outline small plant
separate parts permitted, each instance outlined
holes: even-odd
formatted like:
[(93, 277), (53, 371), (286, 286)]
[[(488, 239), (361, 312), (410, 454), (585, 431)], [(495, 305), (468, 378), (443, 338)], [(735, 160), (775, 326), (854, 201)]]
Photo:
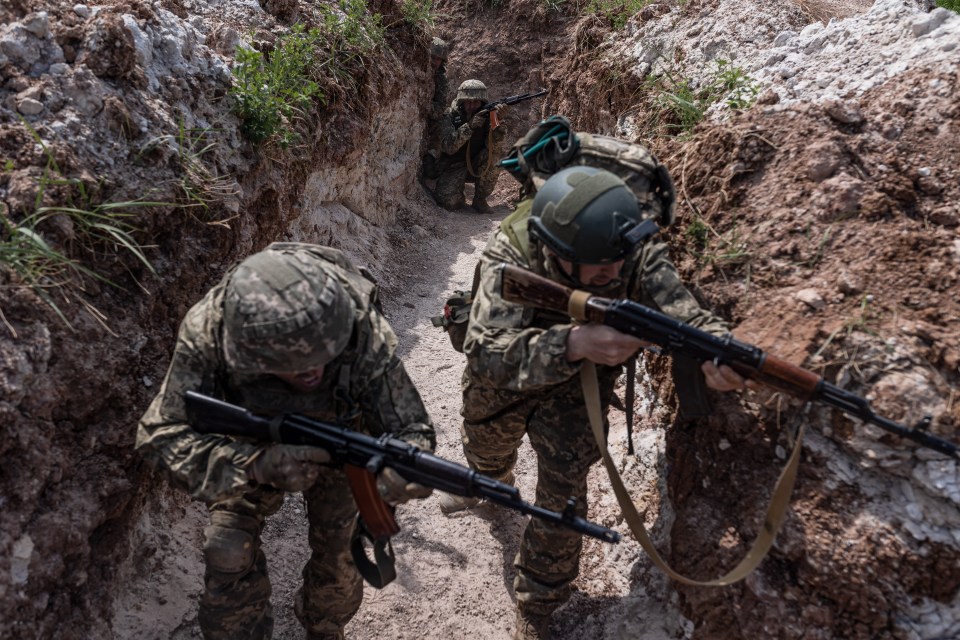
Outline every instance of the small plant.
[(15, 167), (15, 162), (11, 159), (6, 159), (3, 164), (3, 172), (12, 172)]
[(721, 267), (732, 267), (748, 263), (753, 257), (744, 241), (740, 238), (740, 232), (735, 224), (726, 234), (720, 234), (699, 215), (695, 215), (694, 219), (684, 231), (684, 235), (690, 240), (694, 247), (690, 252), (693, 256), (707, 264), (711, 264)]
[(715, 61), (716, 67), (706, 81), (698, 84), (692, 79), (679, 77), (666, 65), (662, 72), (647, 79), (646, 84), (647, 90), (655, 95), (653, 101), (655, 114), (653, 119), (669, 129), (676, 130), (681, 134), (689, 131), (703, 119), (708, 109), (722, 100), (732, 109), (744, 109), (752, 105), (756, 98), (759, 88), (741, 68), (733, 66), (729, 61), (719, 59)]
[(541, 4), (549, 11), (560, 12), (567, 0), (541, 0)]
[(602, 16), (610, 20), (611, 24), (616, 31), (624, 28), (628, 20), (649, 4), (651, 0), (589, 0), (581, 13), (586, 14), (594, 14)]
[(179, 176), (175, 183), (176, 189), (183, 194), (185, 201), (181, 206), (209, 209), (211, 204), (222, 201), (231, 196), (236, 195), (237, 186), (235, 181), (227, 176), (220, 175), (204, 160), (204, 156), (217, 146), (212, 137), (222, 131), (211, 128), (188, 128), (180, 117), (176, 135), (168, 134), (153, 137), (144, 144), (137, 156), (137, 160), (160, 147), (168, 147), (176, 150), (179, 172)]
[(751, 82), (750, 78), (741, 68), (733, 66), (728, 60), (717, 59), (717, 68), (714, 74), (714, 80), (726, 93), (725, 102), (732, 109), (740, 110), (749, 108), (755, 101), (759, 91), (759, 86)]
[[(137, 208), (163, 206), (168, 203), (137, 201), (95, 204), (83, 181), (63, 177), (52, 154), (35, 130), (24, 122), (46, 155), (47, 162), (39, 181), (39, 187), (33, 212), (16, 221), (0, 215), (0, 265), (16, 274), (19, 282), (11, 286), (26, 286), (33, 290), (70, 326), (51, 294), (55, 289), (66, 294), (72, 287), (81, 288), (83, 277), (90, 277), (113, 286), (117, 285), (69, 255), (72, 248), (90, 256), (94, 264), (104, 257), (121, 251), (130, 253), (151, 272), (155, 273), (141, 246), (132, 236), (136, 229), (129, 221)], [(54, 225), (63, 231), (65, 248), (57, 248), (45, 238), (41, 230)], [(41, 206), (50, 187), (65, 189), (65, 205)]]
[(693, 221), (689, 224), (684, 233), (694, 244), (698, 250), (702, 251), (707, 248), (709, 228), (699, 217), (695, 217)]
[(401, 11), (406, 22), (414, 28), (429, 33), (435, 25), (436, 19), (433, 8), (433, 0), (403, 0), (401, 6)]
[[(295, 143), (300, 137), (294, 130), (296, 121), (303, 121), (308, 110), (316, 101), (325, 106), (329, 94), (348, 93), (343, 87), (354, 86), (357, 74), (354, 62), (383, 44), (386, 35), (381, 15), (369, 13), (365, 0), (341, 0), (334, 6), (320, 4), (313, 8), (313, 22), (318, 25), (308, 30), (301, 24), (294, 25), (289, 34), (279, 39), (272, 51), (265, 53), (252, 48), (238, 47), (233, 71), (234, 83), (230, 93), (235, 98), (234, 110), (242, 118), (241, 133), (251, 141), (259, 143), (273, 138), (283, 149)], [(432, 8), (432, 0), (404, 0), (414, 14), (425, 19), (424, 10)]]
[(305, 30), (302, 25), (295, 25), (288, 36), (279, 42), (275, 49), (268, 55), (253, 49), (238, 47), (233, 72), (235, 80), (231, 93), (236, 100), (235, 109), (242, 120), (241, 131), (252, 142), (262, 142), (277, 133), (281, 125), (302, 114), (315, 98), (322, 101), (323, 97), (318, 84), (310, 78), (311, 67), (315, 64), (315, 50), (321, 42), (322, 34), (319, 29)]
[(960, 0), (937, 0), (936, 5), (940, 7), (948, 9), (957, 13), (960, 13)]
[(854, 317), (849, 319), (843, 325), (846, 330), (847, 335), (855, 331), (859, 331), (867, 333), (871, 335), (879, 335), (871, 326), (879, 321), (879, 313), (871, 306), (874, 301), (874, 296), (871, 294), (865, 294), (862, 298), (859, 307), (859, 313)]

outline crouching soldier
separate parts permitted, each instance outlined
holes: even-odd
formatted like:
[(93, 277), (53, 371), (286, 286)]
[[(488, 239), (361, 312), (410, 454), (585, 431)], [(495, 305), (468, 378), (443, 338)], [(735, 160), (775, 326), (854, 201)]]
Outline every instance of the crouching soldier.
[[(139, 423), (136, 447), (148, 462), (166, 472), (172, 482), (209, 506), (211, 524), (204, 530), (205, 589), (200, 601), (199, 624), (207, 640), (259, 640), (271, 637), (273, 622), (270, 601), (271, 588), (260, 537), (266, 518), (280, 509), (286, 491), (304, 493), (312, 555), (303, 570), (303, 583), (295, 598), (295, 612), (311, 640), (343, 639), (344, 627), (361, 605), (362, 583), (350, 552), (358, 511), (343, 471), (323, 465), (331, 459), (325, 450), (311, 447), (260, 443), (194, 431), (187, 422), (183, 394), (190, 389), (269, 415), (299, 413), (374, 435), (386, 433), (431, 451), (435, 445), (435, 432), (418, 393), (395, 354), (397, 339), (377, 307), (377, 288), (338, 251), (313, 245), (276, 243), (237, 264), (183, 319), (164, 385)], [(378, 475), (377, 487), (386, 502), (395, 504), (429, 495), (429, 489), (407, 482), (390, 468)]]

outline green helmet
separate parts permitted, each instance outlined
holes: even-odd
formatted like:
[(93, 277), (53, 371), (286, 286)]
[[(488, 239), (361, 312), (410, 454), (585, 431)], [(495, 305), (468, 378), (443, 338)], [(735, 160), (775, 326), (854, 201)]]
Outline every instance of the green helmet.
[(561, 170), (549, 178), (538, 191), (533, 200), (528, 228), (530, 236), (542, 242), (562, 259), (577, 264), (605, 264), (624, 259), (645, 236), (638, 237), (632, 232), (639, 227), (642, 221), (638, 204), (633, 194), (622, 179), (610, 172), (587, 166), (576, 166)]
[(485, 102), (487, 101), (487, 89), (484, 83), (475, 79), (468, 79), (461, 83), (458, 88), (455, 101), (460, 102), (472, 100), (479, 100)]
[(277, 250), (268, 248), (243, 260), (229, 278), (225, 289), (223, 313), (223, 339), (225, 361), (232, 371), (244, 373), (301, 373), (327, 364), (345, 349), (352, 335), (356, 305), (334, 275), (324, 268), (323, 263), (304, 251)]

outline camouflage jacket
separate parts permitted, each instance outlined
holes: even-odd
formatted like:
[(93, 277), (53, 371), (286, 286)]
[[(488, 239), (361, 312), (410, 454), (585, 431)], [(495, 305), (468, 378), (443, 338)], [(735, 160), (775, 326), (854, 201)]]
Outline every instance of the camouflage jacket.
[[(225, 366), (221, 341), (224, 291), (230, 273), (187, 313), (182, 322), (169, 370), (159, 393), (139, 422), (135, 447), (152, 466), (168, 470), (174, 484), (209, 504), (252, 490), (243, 465), (265, 445), (220, 435), (199, 434), (187, 424), (183, 397), (186, 390), (196, 390), (263, 414), (299, 413), (352, 428), (373, 435), (388, 433), (432, 451), (435, 445), (435, 433), (421, 398), (395, 353), (397, 338), (383, 316), (374, 307), (368, 291), (362, 291), (362, 276), (337, 264), (323, 264), (352, 296), (357, 307), (353, 335), (345, 351), (326, 366), (321, 387), (309, 393), (297, 392), (275, 376), (231, 373)], [(338, 252), (327, 249), (331, 255), (338, 254), (344, 266), (350, 263)]]
[[(528, 243), (525, 231), (512, 239), (505, 222), (488, 243), (482, 255), (480, 283), (472, 306), (464, 348), (468, 360), (464, 378), (464, 390), (470, 398), (480, 402), (503, 406), (523, 395), (543, 392), (570, 379), (579, 373), (580, 363), (566, 361), (566, 340), (572, 326), (570, 317), (505, 301), (501, 298), (498, 265), (506, 263), (541, 272), (552, 279), (571, 285), (542, 254), (537, 264), (532, 265), (526, 251), (519, 249), (517, 237)], [(621, 282), (593, 292), (611, 298), (628, 298), (661, 311), (701, 329), (719, 334), (729, 330), (721, 319), (700, 307), (691, 293), (686, 289), (668, 255), (666, 243), (654, 240), (643, 244), (625, 263)], [(619, 367), (598, 367), (601, 374), (619, 371)], [(525, 200), (517, 207), (529, 209), (530, 200)], [(520, 216), (518, 221), (525, 224), (527, 218)]]
[(442, 136), (441, 131), (444, 114), (447, 105), (446, 96), (448, 92), (448, 82), (445, 70), (445, 65), (441, 65), (434, 74), (434, 93), (431, 102), (431, 109), (426, 130), (426, 149), (433, 151), (439, 150)]
[(434, 91), (431, 103), (431, 119), (438, 121), (442, 118), (447, 104), (448, 82), (446, 73), (445, 64), (441, 64), (434, 73)]
[(459, 102), (455, 100), (444, 113), (441, 121), (440, 140), (441, 162), (447, 166), (466, 162), (468, 146), (472, 158), (488, 147), (488, 142), (498, 145), (506, 135), (506, 127), (502, 125), (491, 132), (488, 118), (483, 127), (475, 131), (470, 126), (471, 117), (467, 117), (459, 106)]

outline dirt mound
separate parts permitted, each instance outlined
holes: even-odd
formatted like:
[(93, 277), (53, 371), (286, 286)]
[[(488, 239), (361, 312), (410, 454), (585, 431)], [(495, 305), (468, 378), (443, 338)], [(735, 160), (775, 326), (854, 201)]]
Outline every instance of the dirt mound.
[[(665, 161), (677, 170), (678, 188), (687, 204), (685, 232), (673, 234), (681, 264), (707, 301), (737, 322), (735, 333), (871, 399), (878, 413), (911, 426), (927, 414), (933, 418), (932, 433), (956, 441), (960, 411), (955, 399), (960, 359), (955, 274), (960, 263), (957, 241), (960, 154), (954, 138), (959, 76), (920, 71), (904, 74), (855, 100), (756, 108), (726, 124), (702, 126), (678, 151), (663, 150)], [(957, 506), (960, 502), (956, 464), (881, 431), (816, 408), (791, 514), (770, 558), (744, 584), (713, 592), (682, 587), (684, 611), (697, 623), (696, 638), (759, 637), (809, 638), (950, 637), (960, 630), (953, 603), (960, 583)], [(768, 394), (747, 399), (756, 420), (725, 412), (695, 429), (676, 429), (667, 437), (676, 470), (670, 479), (671, 498), (678, 515), (671, 551), (679, 566), (706, 578), (731, 567), (752, 540), (785, 443), (783, 428), (805, 418)]]

